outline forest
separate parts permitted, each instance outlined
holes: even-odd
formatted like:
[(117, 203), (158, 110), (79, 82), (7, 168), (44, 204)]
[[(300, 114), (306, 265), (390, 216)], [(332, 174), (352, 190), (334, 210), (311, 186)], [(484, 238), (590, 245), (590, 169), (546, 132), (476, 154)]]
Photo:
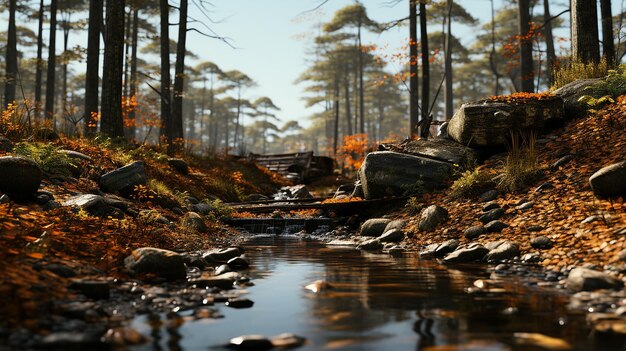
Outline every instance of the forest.
[[(490, 20), (481, 22), (459, 3), (452, 1), (409, 2), (405, 17), (381, 22), (371, 20), (365, 6), (358, 2), (347, 4), (326, 21), (318, 23), (299, 77), (292, 83), (303, 88), (302, 109), (311, 111), (305, 125), (293, 120), (278, 120), (276, 112), (280, 110), (269, 96), (252, 96), (248, 89), (258, 84), (249, 76), (237, 70), (223, 70), (213, 62), (199, 60), (197, 54), (185, 45), (187, 35), (198, 35), (225, 45), (232, 45), (229, 40), (212, 32), (209, 4), (199, 1), (191, 3), (195, 18), (189, 14), (187, 0), (173, 5), (165, 1), (146, 1), (106, 2), (75, 0), (40, 2), (14, 0), (3, 2), (3, 18), (8, 24), (0, 35), (3, 52), (0, 68), (5, 74), (0, 86), (3, 92), (2, 109), (23, 110), (21, 123), (44, 125), (67, 135), (82, 136), (100, 134), (133, 142), (166, 145), (170, 151), (177, 147), (199, 153), (273, 153), (313, 150), (318, 154), (336, 156), (347, 149), (420, 134), (423, 138), (436, 133), (436, 126), (450, 118), (461, 103), (514, 92), (538, 92), (554, 86), (556, 69), (572, 62), (568, 36), (561, 36), (573, 13), (557, 2), (558, 13), (550, 9), (550, 1), (490, 1)], [(610, 1), (601, 1), (602, 56), (609, 67), (624, 56), (626, 47), (622, 41), (624, 12), (613, 14)], [(407, 41), (403, 47), (395, 48), (362, 40), (364, 33), (378, 33), (399, 29), (406, 32)], [(77, 45), (69, 47), (70, 35), (84, 38)], [(452, 31), (453, 23), (458, 31), (475, 33), (472, 37)], [(407, 6), (404, 2), (393, 0), (388, 6)]]

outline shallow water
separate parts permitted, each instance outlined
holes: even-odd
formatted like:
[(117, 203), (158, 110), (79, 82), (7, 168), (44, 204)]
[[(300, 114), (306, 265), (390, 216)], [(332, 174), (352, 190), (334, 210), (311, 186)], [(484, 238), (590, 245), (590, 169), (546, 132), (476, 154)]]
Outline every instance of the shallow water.
[[(153, 337), (156, 342), (136, 349), (191, 350), (220, 349), (230, 338), (247, 334), (277, 335), (283, 333), (293, 333), (307, 338), (307, 343), (300, 350), (541, 350), (517, 343), (512, 335), (517, 332), (540, 333), (568, 341), (575, 350), (607, 349), (599, 345), (593, 345), (583, 315), (566, 310), (568, 296), (555, 289), (536, 288), (521, 278), (507, 277), (502, 284), (505, 292), (487, 293), (467, 293), (475, 280), (489, 278), (488, 266), (445, 266), (432, 261), (420, 261), (415, 254), (396, 258), (383, 254), (371, 254), (348, 248), (329, 248), (317, 242), (281, 237), (259, 237), (246, 244), (246, 254), (252, 264), (248, 274), (255, 285), (244, 289), (249, 293), (244, 296), (254, 301), (253, 308), (233, 309), (217, 303), (214, 307), (226, 318), (179, 322), (172, 322), (162, 315), (163, 323), (149, 322), (146, 316), (137, 318), (133, 323), (134, 328)], [(331, 283), (334, 288), (316, 294), (303, 288), (318, 279)], [(460, 348), (446, 347), (455, 344)]]

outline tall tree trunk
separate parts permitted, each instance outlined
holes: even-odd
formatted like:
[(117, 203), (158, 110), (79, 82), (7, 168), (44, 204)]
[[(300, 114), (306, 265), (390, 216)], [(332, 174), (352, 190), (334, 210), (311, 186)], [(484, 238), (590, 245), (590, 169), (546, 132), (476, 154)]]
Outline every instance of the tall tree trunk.
[(533, 67), (532, 44), (532, 38), (529, 38), (530, 26), (531, 19), (530, 14), (530, 0), (518, 0), (518, 12), (520, 44), (520, 73), (521, 91), (530, 93), (534, 92), (534, 76)]
[(4, 103), (5, 108), (14, 102), (16, 97), (17, 69), (18, 71), (17, 52), (16, 18), (16, 12), (17, 4), (16, 0), (9, 0), (9, 20), (7, 38), (5, 72), (5, 80)]
[(601, 9), (602, 27), (603, 51), (603, 57), (606, 61), (609, 67), (613, 68), (615, 65), (615, 61), (616, 57), (614, 40), (613, 27), (612, 11), (611, 6), (611, 0), (600, 0)]
[(422, 69), (422, 101), (421, 105), (422, 115), (420, 135), (421, 138), (427, 139), (429, 135), (430, 123), (431, 123), (429, 113), (430, 99), (429, 101), (430, 84), (429, 53), (427, 23), (426, 5), (424, 0), (421, 0), (419, 8), (421, 43)]
[(40, 0), (40, 5), (38, 17), (38, 26), (37, 49), (36, 74), (35, 81), (35, 118), (39, 120), (41, 113), (42, 77), (42, 71), (43, 61), (42, 57), (43, 45), (43, 33), (44, 11), (44, 0)]
[(550, 20), (551, 16), (549, 6), (549, 0), (543, 0), (544, 10), (544, 20), (546, 21), (544, 25), (544, 36), (546, 44), (547, 63), (548, 73), (548, 85), (551, 86), (554, 84), (554, 70), (557, 63), (557, 59), (555, 50), (553, 34), (552, 33), (552, 24)]
[[(136, 100), (137, 98), (137, 62), (138, 40), (138, 36), (139, 8), (135, 8), (133, 12), (132, 36), (132, 40), (130, 76), (130, 97)], [(128, 134), (131, 141), (135, 139), (137, 121), (136, 123), (136, 108), (133, 108), (129, 113), (128, 117), (131, 123), (128, 129)]]
[(106, 33), (103, 68), (104, 67), (103, 75), (101, 132), (105, 135), (115, 138), (120, 137), (124, 137), (124, 127), (122, 109), (123, 77), (124, 51), (124, 40), (125, 0), (107, 0), (106, 11)]
[(360, 128), (359, 132), (364, 135), (365, 131), (365, 125), (364, 102), (364, 67), (362, 47), (361, 30), (361, 22), (359, 19), (358, 28), (358, 34), (357, 38), (358, 40), (358, 50), (359, 58), (358, 62), (359, 66), (359, 112)]
[(339, 127), (340, 107), (340, 100), (340, 95), (339, 78), (336, 74), (334, 81), (334, 119), (333, 150), (333, 155), (336, 157), (338, 149)]
[(62, 22), (63, 36), (63, 44), (62, 79), (62, 86), (61, 105), (61, 109), (62, 123), (65, 124), (69, 121), (66, 120), (67, 116), (67, 90), (68, 68), (67, 58), (68, 48), (68, 42), (70, 30), (70, 16), (71, 15), (67, 14), (67, 18)]
[(348, 135), (353, 135), (352, 124), (351, 105), (350, 101), (350, 97), (349, 80), (347, 79), (345, 80), (344, 89), (345, 96), (346, 122), (346, 134)]
[(172, 131), (171, 108), (170, 100), (171, 101), (170, 87), (171, 83), (170, 70), (170, 66), (169, 33), (169, 9), (168, 0), (160, 0), (160, 45), (161, 67), (160, 71), (161, 75), (161, 115), (162, 125), (160, 133), (161, 137), (164, 137), (168, 147), (172, 144)]
[(85, 125), (85, 134), (92, 135), (96, 133), (97, 129), (98, 104), (99, 86), (99, 61), (100, 37), (103, 5), (102, 0), (90, 0), (89, 5), (89, 19), (88, 40), (87, 57), (85, 87), (85, 113), (84, 117)]
[(56, 49), (56, 30), (57, 0), (51, 0), (50, 7), (50, 24), (49, 43), (48, 64), (47, 69), (46, 90), (45, 113), (45, 118), (52, 121), (52, 127), (56, 129), (56, 125), (54, 122), (54, 109), (55, 87), (56, 56), (55, 47)]
[(598, 28), (597, 21), (597, 0), (571, 0), (572, 36), (572, 55), (575, 61), (585, 63), (597, 63), (600, 61)]
[(175, 75), (172, 114), (173, 138), (179, 142), (179, 146), (185, 146), (182, 142), (184, 138), (183, 127), (183, 107), (184, 85), (184, 74), (186, 50), (187, 16), (188, 0), (180, 0), (179, 15), (179, 24), (177, 48), (177, 53), (175, 65)]
[(123, 90), (123, 98), (129, 98), (130, 82), (130, 49), (132, 45), (131, 39), (132, 37), (131, 27), (133, 22), (132, 19), (133, 10), (132, 6), (129, 6), (129, 11), (125, 15), (125, 33), (126, 33), (124, 49), (124, 67)]
[(409, 20), (410, 34), (409, 45), (410, 67), (409, 89), (410, 99), (410, 126), (409, 130), (411, 137), (415, 137), (420, 134), (418, 129), (419, 125), (419, 106), (418, 67), (417, 29), (417, 19), (416, 0), (409, 0)]
[(494, 93), (495, 96), (498, 96), (500, 91), (500, 85), (499, 80), (500, 82), (501, 75), (498, 71), (497, 66), (495, 61), (496, 51), (496, 46), (495, 23), (495, 15), (494, 0), (490, 0), (491, 6), (491, 50), (489, 58), (490, 66), (495, 78)]
[[(206, 78), (207, 77), (203, 76), (203, 85), (201, 93), (200, 119), (200, 131), (197, 133), (200, 137), (200, 143), (201, 151), (204, 147), (204, 132), (205, 134), (204, 125), (205, 113), (206, 105), (205, 107), (206, 97), (206, 91), (207, 89)], [(210, 135), (208, 135), (209, 137), (210, 139)]]
[(453, 96), (453, 82), (452, 59), (451, 40), (452, 36), (451, 31), (451, 24), (452, 0), (447, 0), (447, 4), (446, 25), (447, 27), (445, 39), (445, 57), (444, 61), (445, 87), (444, 92), (445, 108), (444, 115), (446, 120), (449, 120), (454, 115)]

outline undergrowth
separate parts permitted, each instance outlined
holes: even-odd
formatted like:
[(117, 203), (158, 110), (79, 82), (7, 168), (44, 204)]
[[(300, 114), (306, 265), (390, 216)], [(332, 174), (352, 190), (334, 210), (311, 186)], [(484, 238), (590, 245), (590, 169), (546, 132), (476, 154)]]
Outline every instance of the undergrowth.
[(536, 139), (536, 135), (533, 131), (526, 134), (511, 132), (511, 139), (508, 147), (509, 151), (503, 168), (503, 172), (498, 176), (499, 181), (497, 185), (500, 190), (510, 192), (516, 192), (521, 190), (527, 186), (536, 179), (540, 172), (537, 160)]
[(15, 145), (14, 152), (13, 150), (14, 155), (29, 158), (36, 162), (41, 168), (45, 172), (49, 174), (69, 176), (71, 175), (71, 167), (75, 167), (74, 166), (71, 160), (66, 154), (59, 152), (58, 148), (53, 145), (48, 143), (30, 142), (22, 142)]
[(451, 187), (451, 196), (455, 198), (464, 198), (477, 196), (494, 187), (493, 175), (488, 171), (477, 168), (476, 169), (463, 172), (459, 178), (455, 180)]
[(588, 63), (588, 64), (577, 62), (573, 62), (560, 67), (554, 71), (554, 83), (550, 90), (555, 90), (577, 80), (606, 77), (609, 72), (609, 66), (604, 58), (600, 63)]

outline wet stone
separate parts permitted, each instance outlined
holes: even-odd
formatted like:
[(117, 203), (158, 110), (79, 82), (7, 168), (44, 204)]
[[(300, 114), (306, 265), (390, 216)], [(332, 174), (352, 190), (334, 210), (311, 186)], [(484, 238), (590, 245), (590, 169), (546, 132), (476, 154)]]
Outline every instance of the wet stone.
[(485, 227), (481, 225), (482, 226), (474, 226), (467, 228), (464, 232), (464, 234), (465, 238), (469, 239), (473, 239), (478, 237), (483, 234), (487, 232), (486, 231)]
[(254, 302), (246, 298), (231, 298), (224, 304), (227, 306), (233, 308), (249, 308), (253, 306)]
[(384, 246), (383, 245), (379, 239), (375, 238), (376, 239), (370, 239), (360, 243), (357, 247), (359, 249), (364, 250), (375, 251), (380, 249)]
[(521, 258), (522, 262), (529, 263), (538, 263), (542, 261), (542, 260), (541, 256), (535, 253), (526, 253), (528, 254), (524, 254)]
[(240, 257), (235, 257), (229, 260), (228, 260), (227, 264), (230, 268), (234, 270), (238, 270), (245, 269), (249, 267), (249, 263), (247, 259), (243, 257), (239, 256)]
[(218, 275), (219, 275), (230, 272), (232, 271), (228, 264), (223, 264), (221, 265), (215, 269), (215, 274)]
[(520, 253), (518, 244), (514, 242), (506, 240), (498, 243), (495, 247), (491, 248), (489, 252), (485, 255), (484, 260), (490, 262), (498, 262), (511, 259), (519, 255)]
[(398, 229), (391, 229), (386, 232), (381, 236), (377, 239), (383, 242), (399, 242), (403, 240), (405, 236), (404, 232), (402, 230)]
[(505, 210), (501, 208), (497, 208), (490, 210), (485, 213), (478, 218), (482, 223), (488, 223), (492, 221), (496, 220), (500, 218), (505, 214)]
[(462, 247), (449, 254), (444, 258), (444, 262), (449, 263), (453, 263), (472, 262), (482, 260), (485, 255), (490, 251), (483, 246), (478, 244), (471, 244), (466, 247)]
[(228, 346), (231, 348), (238, 350), (258, 350), (260, 351), (273, 349), (274, 347), (273, 343), (266, 337), (261, 335), (245, 335), (230, 339)]
[(284, 349), (289, 349), (298, 347), (302, 346), (306, 342), (306, 338), (290, 333), (285, 333), (271, 338), (271, 341), (274, 347)]
[(615, 277), (606, 273), (594, 270), (579, 267), (572, 270), (569, 274), (567, 280), (567, 285), (571, 290), (578, 291), (591, 291), (599, 289), (615, 289), (622, 288), (624, 284), (622, 281)]
[(459, 245), (459, 241), (455, 239), (451, 239), (439, 245), (434, 251), (434, 256), (438, 257), (442, 257), (449, 253), (454, 251), (455, 250), (456, 250)]
[(598, 220), (599, 217), (594, 215), (586, 218), (582, 221), (581, 220), (581, 224), (586, 224), (591, 223), (597, 220)]
[(501, 232), (503, 229), (508, 227), (508, 225), (498, 220), (495, 220), (490, 222), (485, 225), (485, 228), (487, 232)]
[(391, 221), (391, 220), (383, 218), (373, 218), (375, 219), (370, 219), (364, 222), (361, 227), (360, 232), (360, 236), (373, 237), (378, 237), (383, 234), (387, 226)]
[(551, 239), (546, 236), (540, 236), (533, 238), (531, 241), (531, 245), (533, 248), (540, 249), (548, 249), (552, 247), (553, 243)]
[(203, 257), (207, 262), (214, 263), (225, 263), (229, 260), (242, 254), (242, 251), (238, 248), (232, 247), (234, 248), (229, 248), (207, 252)]

